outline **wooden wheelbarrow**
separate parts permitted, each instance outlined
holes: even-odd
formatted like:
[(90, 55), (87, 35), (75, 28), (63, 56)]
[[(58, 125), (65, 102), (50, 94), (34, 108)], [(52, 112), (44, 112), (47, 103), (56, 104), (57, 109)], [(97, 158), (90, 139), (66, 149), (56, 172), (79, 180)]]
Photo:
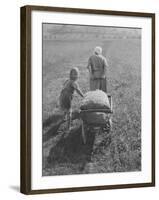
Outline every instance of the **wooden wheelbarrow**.
[(108, 95), (110, 106), (110, 108), (108, 109), (96, 109), (80, 110), (80, 117), (82, 125), (82, 138), (85, 145), (86, 143), (86, 134), (87, 130), (93, 129), (95, 130), (99, 130), (103, 128), (107, 129), (111, 129), (112, 124), (111, 121), (111, 115), (113, 112), (113, 106), (112, 99), (111, 95)]

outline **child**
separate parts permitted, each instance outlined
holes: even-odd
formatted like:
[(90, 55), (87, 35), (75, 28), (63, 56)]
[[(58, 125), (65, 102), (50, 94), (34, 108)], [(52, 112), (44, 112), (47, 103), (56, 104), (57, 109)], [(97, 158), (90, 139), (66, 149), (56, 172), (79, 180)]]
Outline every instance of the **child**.
[(78, 68), (74, 67), (75, 68), (72, 68), (70, 72), (70, 76), (69, 80), (65, 81), (64, 86), (63, 84), (63, 88), (60, 95), (59, 101), (60, 107), (65, 113), (68, 120), (68, 128), (70, 131), (71, 119), (72, 112), (71, 109), (71, 104), (73, 97), (74, 91), (76, 91), (81, 97), (85, 97), (84, 96), (80, 89), (78, 85), (77, 80), (79, 77), (79, 72)]

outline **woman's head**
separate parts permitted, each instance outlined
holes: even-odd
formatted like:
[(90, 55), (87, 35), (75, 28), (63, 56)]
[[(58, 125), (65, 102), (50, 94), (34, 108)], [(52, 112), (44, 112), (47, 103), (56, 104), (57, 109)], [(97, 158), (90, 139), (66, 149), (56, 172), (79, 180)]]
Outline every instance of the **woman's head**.
[(79, 69), (76, 67), (75, 67), (71, 69), (70, 72), (70, 79), (73, 80), (77, 80), (79, 76)]
[(94, 52), (95, 54), (100, 55), (102, 54), (102, 48), (100, 46), (96, 46), (98, 47), (95, 47)]

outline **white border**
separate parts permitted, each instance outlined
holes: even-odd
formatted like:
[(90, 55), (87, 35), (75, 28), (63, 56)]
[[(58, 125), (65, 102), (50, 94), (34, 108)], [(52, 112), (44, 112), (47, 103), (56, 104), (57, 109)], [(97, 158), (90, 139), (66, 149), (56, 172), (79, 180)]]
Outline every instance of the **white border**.
[[(79, 187), (90, 186), (109, 185), (124, 184), (143, 183), (147, 183), (151, 182), (151, 19), (149, 18), (118, 16), (104, 15), (80, 14), (53, 12), (36, 11), (32, 11), (32, 26), (31, 28), (32, 32), (31, 36), (32, 40), (32, 87), (32, 138), (31, 136), (32, 144), (31, 143), (32, 150), (31, 155), (32, 159), (31, 161), (32, 165), (31, 167), (32, 175), (31, 180), (32, 184), (31, 187), (33, 190), (38, 189), (49, 189), (58, 188)], [(142, 28), (142, 171), (140, 172), (109, 173), (101, 174), (60, 176), (56, 176), (42, 177), (42, 23), (58, 23), (92, 25), (110, 26), (131, 27), (135, 27)]]

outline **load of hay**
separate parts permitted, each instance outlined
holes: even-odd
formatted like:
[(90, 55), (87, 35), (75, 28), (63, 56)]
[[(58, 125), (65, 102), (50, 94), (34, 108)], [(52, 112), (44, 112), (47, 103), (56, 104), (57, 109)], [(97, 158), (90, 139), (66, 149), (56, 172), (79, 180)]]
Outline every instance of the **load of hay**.
[(110, 109), (110, 105), (108, 97), (106, 93), (101, 90), (97, 90), (93, 91), (90, 91), (86, 93), (84, 99), (82, 100), (81, 107), (80, 105), (81, 110), (97, 109)]
[[(94, 124), (103, 125), (107, 123), (109, 119), (109, 115), (107, 113), (101, 112), (96, 112), (96, 110), (110, 110), (110, 105), (108, 97), (106, 93), (100, 90), (94, 90), (96, 91), (91, 91), (87, 92), (84, 98), (80, 107), (82, 111), (88, 111), (88, 112), (83, 112), (82, 117), (82, 118), (86, 123), (90, 124)], [(93, 112), (89, 112), (89, 111), (90, 110), (94, 110)]]

